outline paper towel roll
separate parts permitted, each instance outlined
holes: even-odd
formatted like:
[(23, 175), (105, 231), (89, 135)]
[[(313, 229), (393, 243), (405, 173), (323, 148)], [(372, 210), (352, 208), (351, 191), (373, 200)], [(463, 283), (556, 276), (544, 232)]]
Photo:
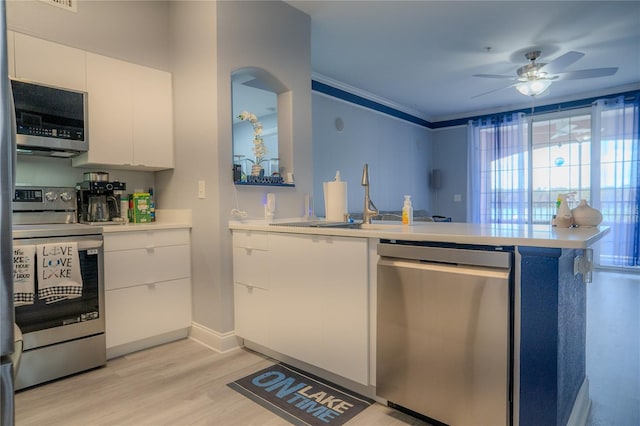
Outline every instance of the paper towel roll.
[(335, 180), (337, 181), (324, 182), (323, 185), (325, 204), (325, 212), (326, 220), (331, 221), (344, 221), (347, 213), (347, 184), (343, 181)]

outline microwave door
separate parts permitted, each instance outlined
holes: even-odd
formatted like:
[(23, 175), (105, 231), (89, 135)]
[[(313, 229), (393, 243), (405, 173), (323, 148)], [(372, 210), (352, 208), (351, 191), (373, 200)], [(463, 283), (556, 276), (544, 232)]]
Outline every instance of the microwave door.
[(86, 128), (87, 123), (86, 92), (76, 91), (18, 79), (10, 79), (13, 92), (18, 153), (38, 155), (47, 155), (61, 157), (71, 157), (88, 150), (88, 144)]

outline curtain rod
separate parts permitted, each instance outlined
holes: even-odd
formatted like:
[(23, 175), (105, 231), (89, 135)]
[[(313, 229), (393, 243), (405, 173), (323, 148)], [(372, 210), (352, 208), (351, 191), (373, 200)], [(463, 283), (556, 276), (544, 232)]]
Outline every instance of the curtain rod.
[(600, 96), (562, 103), (553, 104), (545, 106), (533, 107), (533, 112), (531, 112), (531, 108), (525, 108), (508, 113), (524, 112), (526, 116), (532, 116), (551, 113), (554, 112), (560, 112), (567, 111), (589, 107), (591, 107), (593, 103), (601, 99), (614, 99), (623, 96), (625, 101), (632, 101), (638, 99), (640, 96), (640, 90), (602, 96)]

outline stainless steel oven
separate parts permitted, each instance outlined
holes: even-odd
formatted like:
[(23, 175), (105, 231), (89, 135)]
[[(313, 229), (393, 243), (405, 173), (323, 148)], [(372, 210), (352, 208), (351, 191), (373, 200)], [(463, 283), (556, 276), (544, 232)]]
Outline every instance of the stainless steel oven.
[[(104, 365), (106, 360), (105, 323), (104, 319), (103, 248), (102, 228), (76, 223), (41, 223), (49, 221), (74, 221), (76, 201), (74, 188), (55, 188), (17, 187), (14, 199), (14, 223), (21, 223), (13, 226), (14, 276), (25, 261), (19, 257), (31, 250), (33, 266), (24, 276), (31, 274), (32, 292), (22, 298), (15, 296), (15, 320), (23, 335), (23, 351), (16, 381), (16, 389), (21, 389), (75, 373)], [(73, 259), (77, 261), (76, 269), (81, 279), (76, 294), (66, 297), (47, 298), (42, 291), (46, 276), (38, 270), (43, 262), (51, 262), (44, 251), (48, 247), (73, 247), (75, 252)], [(71, 200), (60, 196), (64, 194), (71, 195)]]

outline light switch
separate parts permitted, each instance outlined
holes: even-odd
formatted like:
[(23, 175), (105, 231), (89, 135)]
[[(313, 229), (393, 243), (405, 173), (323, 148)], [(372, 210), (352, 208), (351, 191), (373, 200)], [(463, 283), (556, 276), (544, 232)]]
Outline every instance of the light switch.
[(205, 181), (203, 180), (199, 180), (198, 183), (198, 198), (202, 199), (206, 198), (205, 185)]
[(462, 200), (462, 194), (454, 194), (453, 199), (454, 202), (461, 202)]

